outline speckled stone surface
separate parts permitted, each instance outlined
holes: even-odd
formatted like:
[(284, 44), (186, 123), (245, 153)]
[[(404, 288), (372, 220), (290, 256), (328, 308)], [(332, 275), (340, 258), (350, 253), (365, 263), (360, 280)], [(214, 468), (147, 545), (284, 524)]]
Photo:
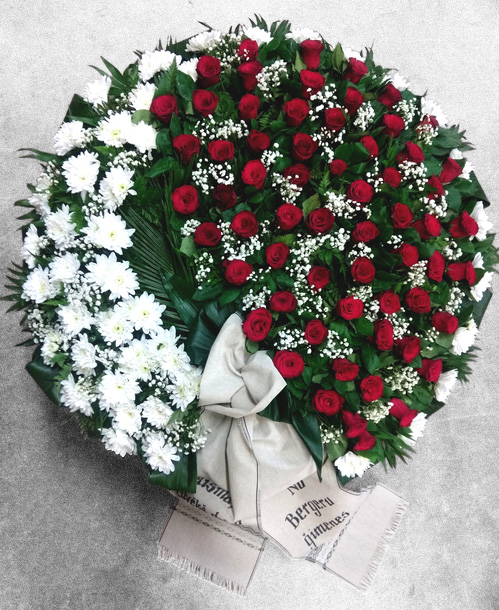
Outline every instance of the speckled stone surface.
[[(23, 339), (14, 314), (1, 316), (0, 501), (0, 610), (95, 610), (280, 609), (323, 607), (354, 609), (498, 610), (499, 606), (498, 412), (499, 378), (497, 371), (499, 304), (495, 296), (484, 319), (478, 344), (480, 348), (470, 383), (455, 390), (445, 408), (431, 418), (414, 460), (387, 473), (379, 466), (370, 470), (365, 482), (382, 481), (410, 502), (410, 507), (378, 573), (374, 586), (365, 594), (309, 563), (292, 561), (274, 546), (268, 544), (247, 596), (244, 600), (156, 560), (156, 543), (169, 509), (168, 492), (147, 485), (145, 471), (137, 458), (123, 459), (106, 452), (99, 441), (84, 441), (75, 422), (49, 402), (23, 369), (31, 350), (13, 347)], [(250, 3), (215, 0), (165, 1), (34, 0), (2, 3), (1, 39), (0, 144), (0, 242), (2, 281), (10, 259), (19, 261), (20, 235), (12, 202), (26, 196), (25, 182), (35, 180), (39, 169), (34, 161), (19, 159), (17, 149), (24, 147), (49, 148), (72, 95), (96, 76), (89, 64), (99, 64), (100, 54), (122, 69), (134, 59), (134, 49), (153, 49), (160, 37), (181, 39), (199, 32), (198, 20), (223, 30), (259, 12), (269, 21), (282, 18), (321, 31), (327, 40), (355, 48), (373, 45), (377, 62), (397, 69), (412, 81), (412, 90), (440, 102), (452, 123), (459, 123), (477, 149), (468, 155), (491, 201), (490, 218), (499, 226), (497, 143), (499, 139), (499, 50), (499, 5), (493, 0), (467, 1), (411, 0), (310, 0), (306, 3), (256, 0)]]

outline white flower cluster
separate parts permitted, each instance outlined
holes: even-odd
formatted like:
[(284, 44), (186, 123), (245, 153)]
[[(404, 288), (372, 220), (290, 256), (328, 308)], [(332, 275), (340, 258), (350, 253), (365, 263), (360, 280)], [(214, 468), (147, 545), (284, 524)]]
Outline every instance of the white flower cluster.
[(432, 199), (425, 197), (421, 201), (428, 213), (432, 214), (438, 218), (443, 218), (447, 215), (448, 206), (447, 201), (445, 195), (438, 198)]
[(404, 120), (406, 126), (412, 123), (416, 115), (419, 111), (415, 102), (413, 98), (412, 100), (402, 100), (394, 105), (391, 111), (396, 113), (400, 115)]
[(430, 145), (435, 137), (438, 135), (438, 127), (434, 127), (429, 120), (424, 120), (428, 117), (423, 117), (421, 123), (417, 126), (416, 131), (419, 141), (426, 145)]
[(291, 177), (286, 178), (280, 173), (272, 173), (272, 187), (278, 191), (283, 201), (289, 203), (294, 204), (302, 192), (302, 188), (294, 184), (290, 181)]
[(403, 182), (411, 183), (418, 191), (423, 191), (427, 183), (427, 170), (423, 163), (419, 164), (405, 159), (398, 167), (402, 177)]
[(312, 353), (312, 347), (305, 338), (303, 331), (299, 328), (283, 328), (277, 334), (275, 346), (277, 350), (294, 350), (300, 347), (304, 347), (309, 355)]
[(324, 347), (321, 348), (319, 352), (321, 356), (326, 356), (328, 359), (333, 360), (337, 358), (346, 358), (353, 353), (353, 349), (350, 345), (348, 339), (341, 337), (335, 330), (329, 330)]
[(385, 383), (392, 388), (392, 390), (401, 392), (403, 394), (410, 394), (415, 386), (418, 384), (420, 379), (416, 369), (408, 366), (398, 365), (391, 365), (387, 367), (387, 374), (384, 379)]
[(427, 260), (420, 260), (410, 267), (407, 271), (407, 278), (405, 282), (408, 285), (412, 287), (421, 286), (425, 285), (426, 279)]
[(199, 121), (194, 125), (192, 133), (200, 139), (203, 145), (207, 145), (210, 141), (219, 139), (228, 140), (233, 139), (240, 140), (246, 138), (249, 134), (249, 130), (247, 124), (243, 121), (236, 122), (230, 119), (220, 122), (216, 122), (214, 118), (211, 116)]
[(197, 161), (195, 168), (192, 173), (192, 180), (201, 190), (203, 194), (207, 195), (211, 192), (214, 183), (215, 184), (233, 185), (235, 179), (231, 162), (213, 163), (208, 160), (209, 159), (201, 158)]
[(287, 76), (287, 63), (283, 60), (278, 60), (268, 66), (264, 66), (261, 71), (257, 74), (256, 78), (262, 99), (266, 100), (270, 99), (274, 95), (272, 90), (278, 89), (283, 78)]
[(366, 419), (375, 423), (378, 423), (388, 415), (390, 409), (394, 404), (390, 402), (385, 402), (382, 400), (376, 400), (364, 405), (360, 408), (360, 412), (362, 416)]
[(348, 199), (346, 195), (337, 193), (334, 191), (329, 191), (325, 193), (325, 200), (324, 207), (328, 208), (336, 217), (348, 219), (354, 218), (357, 212), (363, 211), (367, 214), (368, 218), (371, 212), (367, 213), (368, 207), (352, 200)]
[(454, 315), (459, 312), (463, 300), (465, 296), (465, 294), (458, 285), (457, 283), (453, 283), (450, 289), (449, 298), (445, 306), (445, 311)]
[(356, 113), (356, 117), (353, 122), (353, 126), (360, 131), (366, 131), (373, 121), (375, 117), (375, 110), (370, 102), (364, 102), (359, 108)]

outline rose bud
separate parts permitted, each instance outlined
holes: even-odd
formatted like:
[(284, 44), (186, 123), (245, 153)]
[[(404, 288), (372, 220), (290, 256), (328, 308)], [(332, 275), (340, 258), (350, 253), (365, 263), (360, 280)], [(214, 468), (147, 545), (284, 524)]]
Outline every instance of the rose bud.
[(288, 231), (294, 228), (301, 221), (303, 217), (303, 213), (301, 209), (294, 205), (286, 203), (284, 203), (277, 209), (276, 214), (276, 218), (278, 226), (281, 230)]
[(377, 400), (382, 397), (384, 388), (383, 381), (381, 377), (376, 375), (371, 375), (361, 380), (360, 386), (362, 397), (366, 402), (371, 402)]
[(395, 340), (396, 351), (401, 355), (405, 363), (409, 364), (420, 354), (421, 348), (421, 338), (414, 336), (407, 336), (400, 339)]
[(261, 189), (263, 187), (265, 180), (267, 171), (263, 163), (259, 160), (252, 160), (247, 162), (241, 173), (241, 177), (243, 182), (248, 185), (252, 186), (257, 189)]
[(310, 108), (308, 103), (306, 101), (299, 98), (295, 98), (283, 104), (283, 111), (286, 116), (285, 117), (286, 123), (290, 126), (297, 126), (301, 124), (305, 119), (308, 116)]
[(208, 147), (208, 152), (211, 157), (213, 161), (220, 162), (228, 161), (233, 159), (234, 155), (234, 145), (232, 142), (224, 140), (214, 140), (209, 142)]
[(300, 163), (298, 163), (291, 166), (286, 167), (283, 171), (283, 175), (290, 183), (302, 188), (307, 184), (310, 178), (310, 173), (307, 167)]
[(240, 119), (245, 120), (256, 119), (258, 115), (258, 111), (260, 104), (260, 100), (257, 95), (249, 94), (244, 94), (239, 103), (238, 108)]
[(375, 276), (375, 268), (371, 261), (366, 257), (357, 257), (351, 267), (351, 272), (354, 280), (359, 282), (363, 284), (369, 284), (374, 280)]
[(401, 256), (403, 264), (408, 267), (411, 267), (417, 263), (419, 259), (419, 253), (418, 248), (408, 243), (404, 243), (399, 247), (393, 251)]
[(183, 185), (174, 190), (171, 196), (172, 198), (173, 209), (177, 212), (183, 214), (191, 214), (199, 207), (199, 203), (197, 190), (192, 185)]
[(369, 220), (358, 223), (352, 233), (352, 240), (356, 243), (362, 242), (367, 243), (375, 238), (379, 235), (380, 231), (372, 221)]
[(428, 292), (419, 287), (413, 287), (408, 293), (405, 298), (407, 304), (410, 310), (414, 312), (420, 314), (429, 312), (431, 310), (431, 306), (430, 297)]
[(150, 107), (150, 112), (156, 116), (163, 122), (167, 124), (170, 122), (172, 114), (178, 114), (177, 101), (174, 95), (169, 94), (159, 96), (154, 99)]
[(330, 173), (333, 175), (340, 177), (348, 167), (346, 162), (344, 160), (340, 159), (334, 159), (330, 164)]
[(438, 237), (441, 233), (441, 225), (438, 219), (434, 215), (426, 213), (424, 218), (417, 221), (412, 225), (414, 229), (418, 232), (422, 240), (426, 240), (432, 237)]
[(237, 55), (243, 59), (247, 61), (251, 61), (256, 59), (258, 54), (258, 43), (254, 40), (250, 39), (246, 39), (241, 42), (237, 51)]
[(325, 208), (319, 208), (312, 211), (308, 216), (306, 221), (307, 227), (312, 234), (321, 234), (330, 232), (334, 225), (335, 217), (329, 209)]
[(398, 295), (392, 291), (384, 291), (378, 295), (380, 306), (381, 312), (390, 315), (396, 313), (401, 309), (400, 300)]
[(320, 345), (326, 338), (328, 334), (328, 330), (320, 320), (315, 319), (308, 322), (304, 334), (305, 338), (310, 345)]
[(194, 135), (188, 134), (181, 134), (181, 135), (174, 137), (172, 141), (173, 147), (179, 154), (183, 163), (188, 164), (193, 156), (199, 153), (200, 149), (200, 139)]
[(386, 86), (382, 94), (378, 97), (378, 101), (388, 107), (390, 110), (394, 105), (402, 100), (402, 96), (399, 90), (394, 87), (393, 84), (389, 83)]
[(405, 145), (404, 150), (397, 156), (396, 160), (399, 164), (405, 161), (410, 161), (414, 163), (419, 164), (423, 162), (425, 158), (425, 156), (420, 146), (412, 142), (408, 141)]
[(344, 425), (346, 429), (345, 432), (345, 436), (348, 438), (354, 438), (358, 436), (364, 432), (367, 428), (367, 420), (362, 417), (357, 413), (355, 414), (345, 410), (341, 411), (341, 417)]
[(253, 129), (249, 134), (247, 138), (247, 143), (250, 149), (255, 153), (260, 154), (264, 151), (268, 149), (270, 145), (270, 137), (263, 132)]
[(432, 325), (437, 331), (448, 334), (454, 334), (458, 328), (459, 322), (457, 317), (445, 311), (439, 311), (432, 315), (432, 320), (431, 318)]
[(228, 282), (235, 285), (241, 285), (245, 283), (252, 272), (253, 268), (251, 264), (249, 264), (243, 260), (234, 259), (229, 261), (225, 268), (225, 277)]
[(345, 358), (337, 358), (333, 361), (332, 368), (335, 373), (335, 378), (340, 381), (351, 381), (355, 379), (358, 375), (359, 371), (359, 366)]
[(364, 305), (363, 301), (352, 296), (347, 297), (339, 300), (336, 305), (335, 310), (338, 315), (347, 320), (357, 319), (362, 317)]
[(291, 292), (287, 291), (277, 291), (270, 297), (269, 302), (270, 309), (277, 312), (282, 313), (289, 313), (295, 310), (297, 306), (297, 301), (295, 296)]
[(198, 245), (203, 246), (209, 247), (216, 246), (220, 242), (221, 238), (221, 232), (215, 223), (211, 222), (206, 222), (199, 225), (196, 229), (194, 235), (194, 240)]
[(379, 350), (383, 351), (392, 350), (394, 341), (393, 334), (393, 327), (389, 320), (384, 319), (382, 320), (378, 320), (374, 322), (374, 332), (373, 336), (376, 344), (376, 346)]
[(402, 179), (402, 175), (399, 171), (392, 167), (387, 167), (383, 172), (382, 176), (384, 183), (385, 183), (394, 188), (397, 188), (400, 184)]
[(418, 415), (418, 411), (415, 409), (411, 409), (401, 400), (397, 398), (391, 398), (390, 401), (392, 404), (389, 413), (395, 417), (399, 422), (399, 427), (409, 427), (414, 419)]
[(317, 149), (318, 147), (318, 142), (312, 139), (312, 137), (308, 134), (299, 132), (293, 136), (293, 147), (292, 152), (295, 159), (299, 161), (304, 161), (310, 158)]
[(344, 77), (346, 80), (350, 80), (353, 84), (357, 84), (368, 72), (368, 69), (365, 63), (352, 57), (349, 60), (349, 64), (345, 72)]
[(353, 87), (348, 87), (345, 97), (343, 105), (347, 109), (349, 114), (352, 116), (355, 114), (364, 101), (364, 98), (361, 92), (357, 89)]
[(242, 325), (243, 330), (249, 340), (257, 342), (261, 341), (266, 338), (271, 328), (273, 320), (271, 313), (267, 309), (262, 307), (251, 311), (247, 316)]
[(206, 117), (214, 114), (216, 108), (218, 104), (219, 100), (218, 96), (212, 91), (207, 91), (203, 89), (196, 89), (193, 93), (193, 105), (194, 109), (200, 113), (201, 115)]
[(365, 431), (359, 435), (356, 443), (354, 444), (353, 449), (355, 451), (368, 451), (374, 447), (376, 443), (376, 438), (367, 431)]
[(206, 88), (215, 84), (220, 81), (221, 66), (218, 58), (208, 55), (203, 55), (198, 61), (196, 68), (198, 75), (198, 81), (202, 87)]
[(252, 212), (244, 210), (235, 215), (231, 223), (230, 227), (234, 233), (243, 238), (248, 238), (252, 237), (258, 233), (259, 224), (255, 216)]
[(467, 280), (470, 286), (476, 283), (476, 272), (472, 262), (469, 262), (463, 263), (452, 263), (448, 266), (447, 273), (451, 280), (454, 281)]
[(442, 371), (442, 359), (436, 359), (422, 358), (422, 367), (418, 368), (417, 371), (426, 381), (434, 383), (438, 382), (440, 376)]
[(281, 242), (277, 242), (272, 244), (267, 247), (265, 252), (266, 260), (270, 267), (274, 269), (278, 269), (283, 267), (286, 261), (290, 251), (289, 247), (285, 244)]
[(374, 188), (368, 183), (363, 180), (359, 179), (351, 183), (348, 189), (347, 194), (348, 199), (352, 200), (359, 203), (369, 203), (372, 199), (374, 195)]
[(300, 79), (302, 83), (302, 95), (304, 99), (309, 99), (313, 95), (317, 94), (324, 87), (325, 81), (324, 76), (317, 72), (313, 72), (309, 70), (300, 70)]
[(457, 238), (470, 237), (475, 236), (478, 232), (479, 228), (477, 223), (474, 218), (473, 219), (465, 210), (461, 215), (451, 221), (451, 225), (449, 231), (452, 237)]
[(444, 161), (442, 170), (439, 176), (440, 181), (444, 184), (447, 184), (451, 182), (456, 178), (462, 174), (462, 169), (457, 162), (453, 159), (449, 157)]
[(344, 402), (344, 398), (337, 392), (333, 390), (328, 390), (320, 389), (315, 393), (313, 400), (313, 407), (315, 410), (330, 416), (334, 415), (340, 411)]
[(256, 76), (261, 72), (263, 66), (258, 60), (253, 60), (240, 64), (237, 69), (239, 74), (242, 79), (244, 88), (248, 92), (252, 92), (256, 87), (258, 83)]
[(428, 277), (434, 281), (441, 282), (443, 277), (443, 273), (445, 268), (446, 262), (444, 256), (436, 249), (428, 261), (427, 270)]
[(331, 131), (338, 131), (342, 129), (346, 123), (346, 118), (341, 108), (328, 108), (325, 112), (325, 124), (327, 128)]
[(304, 367), (304, 362), (302, 356), (296, 352), (283, 350), (284, 351), (277, 351), (273, 359), (273, 363), (283, 378), (294, 378), (299, 376), (303, 373)]
[(324, 47), (324, 46), (320, 40), (313, 40), (307, 39), (302, 42), (300, 46), (300, 51), (301, 55), (309, 70), (314, 70), (318, 69), (320, 62), (320, 55)]
[(317, 266), (313, 266), (310, 270), (307, 276), (307, 280), (313, 291), (318, 292), (331, 282), (331, 277), (330, 272), (328, 268)]
[(223, 211), (232, 208), (236, 205), (237, 201), (237, 196), (235, 191), (233, 187), (229, 185), (221, 184), (217, 184), (212, 191), (212, 196), (218, 207)]
[(371, 136), (368, 135), (361, 138), (360, 143), (368, 150), (370, 158), (376, 158), (379, 154), (379, 149), (375, 139)]
[(405, 204), (397, 202), (392, 210), (392, 223), (394, 228), (404, 229), (408, 228), (411, 224), (413, 219), (413, 215), (409, 207)]
[(442, 184), (438, 178), (433, 174), (427, 182), (427, 184), (431, 189), (431, 191), (427, 193), (427, 197), (432, 200), (438, 197), (442, 197), (444, 194), (444, 189)]
[(390, 137), (397, 138), (405, 128), (405, 122), (401, 117), (397, 115), (385, 114), (382, 119), (384, 127), (383, 133)]

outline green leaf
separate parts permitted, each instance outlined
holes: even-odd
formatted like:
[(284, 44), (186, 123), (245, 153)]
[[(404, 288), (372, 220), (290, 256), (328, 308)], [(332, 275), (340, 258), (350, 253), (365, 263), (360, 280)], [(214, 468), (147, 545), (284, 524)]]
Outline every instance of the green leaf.
[(232, 287), (224, 289), (224, 290), (218, 299), (220, 305), (225, 305), (233, 302), (240, 296), (241, 292), (241, 287)]
[(141, 121), (147, 124), (151, 124), (154, 120), (154, 115), (150, 111), (145, 109), (141, 109), (133, 113), (132, 118), (132, 123), (137, 124), (141, 122)]
[(473, 316), (477, 326), (480, 326), (483, 316), (492, 297), (492, 293), (490, 290), (486, 290), (481, 300), (474, 306)]
[(246, 339), (245, 346), (247, 351), (252, 354), (257, 352), (259, 349), (259, 343), (253, 341), (249, 339)]
[(300, 437), (307, 447), (308, 448), (317, 467), (319, 480), (323, 462), (323, 446), (318, 419), (314, 413), (308, 413), (304, 416), (299, 412), (292, 412), (291, 417), (292, 423)]
[(333, 51), (332, 56), (332, 65), (335, 70), (340, 73), (344, 73), (343, 72), (348, 62), (340, 43), (337, 43)]
[(355, 322), (355, 326), (358, 333), (365, 336), (372, 336), (374, 331), (374, 323), (366, 318), (362, 317)]
[(31, 148), (22, 148), (18, 151), (27, 151), (33, 154), (23, 155), (22, 159), (23, 158), (32, 158), (40, 161), (45, 162), (57, 161), (58, 156), (54, 154), (41, 151), (37, 149)]
[(193, 92), (196, 86), (191, 76), (180, 71), (177, 71), (177, 77), (176, 75), (177, 82), (177, 86), (178, 92), (181, 97), (187, 101), (191, 101)]
[(435, 341), (438, 345), (447, 349), (450, 349), (451, 346), (453, 341), (454, 335), (452, 334), (443, 333), (439, 333)]
[(154, 485), (160, 486), (172, 490), (181, 491), (189, 493), (195, 493), (197, 485), (197, 462), (195, 452), (187, 455), (182, 454), (180, 460), (175, 463), (175, 469), (171, 474), (167, 475), (158, 471), (152, 471), (149, 475), (148, 482)]
[(342, 434), (338, 440), (338, 442), (330, 441), (326, 447), (329, 460), (333, 462), (338, 458), (345, 454), (347, 447), (348, 442), (345, 436)]
[(165, 157), (158, 160), (149, 170), (145, 175), (149, 178), (154, 178), (161, 175), (166, 172), (172, 169), (176, 166), (176, 161), (171, 157)]
[(302, 70), (306, 70), (307, 69), (307, 65), (303, 60), (299, 52), (300, 51), (296, 51), (296, 55), (294, 65), (294, 69), (299, 72)]
[(204, 301), (208, 300), (215, 299), (221, 294), (223, 290), (223, 285), (220, 283), (213, 285), (204, 285), (198, 288), (194, 294), (192, 298), (195, 301)]
[(174, 138), (182, 134), (182, 128), (181, 123), (179, 118), (176, 114), (172, 114), (170, 122), (170, 131), (172, 138)]
[(319, 195), (316, 193), (310, 197), (303, 202), (303, 212), (305, 219), (310, 213), (310, 212), (320, 207), (320, 200)]
[(186, 256), (191, 257), (194, 253), (196, 250), (196, 245), (194, 239), (192, 235), (190, 235), (183, 238), (181, 244), (180, 251), (186, 255)]
[(43, 361), (40, 355), (40, 351), (37, 349), (33, 356), (33, 360), (26, 365), (26, 368), (28, 372), (40, 387), (49, 399), (53, 401), (55, 404), (60, 405), (60, 398), (59, 394), (60, 390), (57, 378), (61, 372), (60, 366), (55, 367), (47, 366)]
[(185, 344), (185, 350), (189, 356), (192, 363), (196, 366), (205, 366), (211, 348), (216, 338), (216, 334), (212, 328), (205, 319), (204, 316), (198, 316), (194, 322), (191, 328)]
[(368, 344), (364, 344), (361, 348), (361, 355), (364, 366), (370, 374), (374, 374), (378, 368), (380, 364), (380, 360), (378, 356), (375, 348)]
[(335, 151), (335, 158), (344, 160), (348, 164), (356, 164), (364, 161), (369, 158), (369, 153), (367, 149), (359, 142), (354, 143), (345, 143), (340, 145)]

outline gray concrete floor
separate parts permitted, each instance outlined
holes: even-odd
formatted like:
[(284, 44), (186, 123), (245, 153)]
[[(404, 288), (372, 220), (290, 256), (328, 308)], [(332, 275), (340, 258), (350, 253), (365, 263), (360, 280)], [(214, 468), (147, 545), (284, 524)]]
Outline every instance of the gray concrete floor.
[[(499, 303), (495, 297), (481, 327), (480, 350), (470, 383), (454, 391), (445, 409), (432, 417), (413, 461), (386, 474), (380, 466), (370, 471), (368, 480), (384, 482), (410, 502), (409, 510), (370, 591), (364, 594), (307, 562), (292, 562), (276, 547), (268, 545), (245, 601), (156, 560), (156, 542), (169, 509), (168, 492), (147, 485), (145, 472), (137, 459), (121, 459), (105, 451), (99, 442), (83, 440), (75, 423), (61, 410), (51, 405), (24, 370), (30, 351), (12, 346), (22, 339), (15, 314), (1, 317), (2, 397), (0, 412), (0, 549), (0, 610), (115, 610), (307, 608), (325, 606), (346, 610), (407, 609), (497, 610), (499, 606), (498, 411), (499, 378), (497, 371)], [(48, 149), (73, 93), (78, 92), (95, 76), (88, 64), (98, 64), (100, 54), (122, 68), (132, 61), (134, 49), (152, 49), (160, 38), (183, 38), (199, 31), (198, 20), (223, 29), (257, 12), (269, 20), (289, 18), (294, 24), (318, 29), (331, 43), (338, 40), (354, 49), (373, 44), (377, 61), (387, 67), (395, 67), (411, 79), (414, 92), (425, 92), (441, 104), (451, 121), (460, 123), (477, 149), (469, 155), (488, 197), (495, 202), (489, 213), (499, 227), (499, 198), (497, 154), (499, 137), (499, 50), (499, 6), (495, 0), (418, 0), (356, 0), (309, 0), (305, 3), (255, 0), (251, 3), (198, 0), (186, 2), (122, 0), (118, 2), (61, 0), (3, 1), (0, 34), (2, 45), (0, 109), (1, 130), (0, 213), (2, 281), (8, 261), (19, 259), (20, 236), (12, 202), (27, 195), (24, 184), (38, 176), (36, 162), (18, 159), (17, 148), (26, 147)]]

